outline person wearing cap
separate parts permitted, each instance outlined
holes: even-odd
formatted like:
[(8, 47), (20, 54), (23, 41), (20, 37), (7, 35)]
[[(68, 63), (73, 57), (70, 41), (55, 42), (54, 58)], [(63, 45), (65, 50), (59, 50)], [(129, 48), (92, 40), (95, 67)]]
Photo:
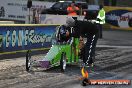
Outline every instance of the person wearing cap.
[(105, 10), (103, 8), (103, 4), (102, 6), (101, 4), (99, 9), (101, 10), (99, 10), (96, 22), (99, 30), (99, 38), (102, 38), (103, 37), (102, 32), (102, 25), (105, 24)]
[(68, 32), (70, 31), (66, 32), (67, 37), (68, 36), (74, 37), (79, 38), (80, 38), (80, 41), (84, 39), (82, 38), (87, 38), (87, 41), (84, 48), (84, 55), (83, 53), (84, 57), (83, 58), (84, 66), (89, 65), (91, 66), (93, 64), (94, 50), (96, 46), (97, 40), (99, 40), (95, 37), (98, 35), (98, 29), (96, 23), (94, 23), (87, 21), (74, 20), (74, 19), (70, 17), (68, 18), (67, 18), (65, 26), (68, 27), (73, 27), (74, 29), (72, 33)]
[(75, 7), (75, 2), (73, 1), (70, 6), (67, 7), (67, 11), (69, 16), (77, 16), (77, 11), (79, 11), (79, 9), (76, 5)]

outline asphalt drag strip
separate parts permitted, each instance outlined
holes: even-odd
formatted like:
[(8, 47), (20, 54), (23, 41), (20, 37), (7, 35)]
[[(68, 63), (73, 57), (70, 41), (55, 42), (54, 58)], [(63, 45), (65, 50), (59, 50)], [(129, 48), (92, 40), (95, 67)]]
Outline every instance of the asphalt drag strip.
[[(81, 77), (81, 68), (78, 66), (80, 65), (68, 65), (66, 70), (67, 71), (63, 73), (61, 72), (59, 67), (55, 67), (46, 71), (41, 68), (34, 68), (34, 70), (30, 72), (26, 72), (25, 67), (25, 57), (20, 57), (22, 58), (19, 58), (0, 60), (0, 88), (132, 88), (132, 86), (130, 85), (88, 85), (85, 87), (82, 86), (79, 77)], [(131, 80), (132, 78), (132, 68), (131, 70), (132, 64), (132, 58), (131, 60), (132, 54), (132, 48), (127, 48), (127, 46), (120, 48), (122, 47), (110, 46), (97, 46), (96, 56), (95, 63), (94, 62), (95, 66), (93, 68), (89, 68), (87, 69), (89, 74), (89, 79), (127, 79)], [(38, 59), (39, 58), (44, 56), (42, 55), (36, 55), (32, 57)]]

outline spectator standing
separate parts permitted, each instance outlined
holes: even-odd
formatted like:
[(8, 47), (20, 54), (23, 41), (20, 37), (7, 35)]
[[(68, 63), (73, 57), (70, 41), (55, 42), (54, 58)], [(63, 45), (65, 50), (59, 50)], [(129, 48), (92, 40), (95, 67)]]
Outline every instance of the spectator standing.
[(103, 37), (102, 32), (102, 25), (105, 24), (105, 10), (103, 9), (103, 5), (100, 5), (100, 10), (99, 10), (96, 22), (99, 30), (99, 38), (102, 38)]
[(67, 11), (69, 16), (77, 16), (77, 11), (78, 13), (79, 9), (76, 5), (75, 7), (75, 2), (73, 1), (69, 7), (68, 5)]

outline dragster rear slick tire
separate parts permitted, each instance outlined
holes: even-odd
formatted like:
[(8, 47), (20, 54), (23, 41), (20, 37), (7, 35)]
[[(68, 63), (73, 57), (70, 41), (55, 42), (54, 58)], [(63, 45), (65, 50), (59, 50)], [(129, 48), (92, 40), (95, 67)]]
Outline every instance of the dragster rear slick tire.
[(31, 61), (30, 63), (31, 59), (31, 50), (28, 50), (26, 53), (26, 71), (30, 71), (31, 69)]
[(62, 52), (60, 62), (60, 66), (61, 72), (65, 72), (66, 68), (66, 53), (64, 52)]

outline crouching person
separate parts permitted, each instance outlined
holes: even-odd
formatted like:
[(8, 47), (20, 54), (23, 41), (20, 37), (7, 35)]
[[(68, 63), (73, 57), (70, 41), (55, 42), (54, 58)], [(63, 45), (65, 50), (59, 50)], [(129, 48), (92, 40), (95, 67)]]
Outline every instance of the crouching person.
[(65, 26), (68, 27), (73, 27), (74, 29), (72, 32), (72, 33), (69, 31), (66, 32), (66, 35), (72, 37), (80, 38), (80, 41), (83, 41), (83, 38), (87, 38), (85, 39), (87, 40), (85, 45), (84, 48), (83, 56), (84, 56), (83, 58), (84, 66), (89, 65), (87, 66), (91, 66), (93, 63), (93, 59), (95, 55), (95, 49), (98, 38), (98, 29), (96, 25), (96, 23), (92, 23), (87, 21), (74, 20), (74, 19), (70, 17), (68, 18), (67, 18)]

